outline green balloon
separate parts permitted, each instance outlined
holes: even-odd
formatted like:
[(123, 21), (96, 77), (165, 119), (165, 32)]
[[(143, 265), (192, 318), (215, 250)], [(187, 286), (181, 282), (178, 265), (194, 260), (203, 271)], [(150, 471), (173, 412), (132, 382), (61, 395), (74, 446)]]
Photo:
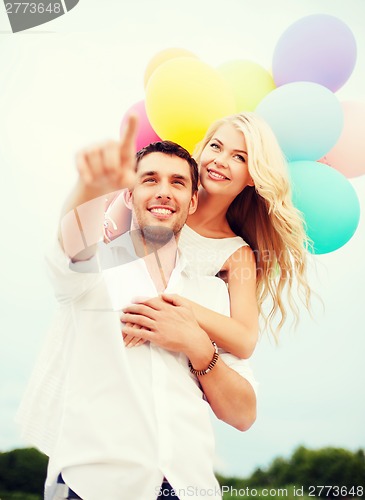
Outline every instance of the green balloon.
[(360, 204), (355, 190), (346, 177), (336, 170), (324, 164), (313, 161), (295, 161), (289, 163), (289, 169), (291, 180), (294, 204), (303, 214), (306, 224), (307, 235), (313, 242), (312, 254), (324, 254), (337, 250), (349, 241), (355, 232), (359, 222), (360, 214)]

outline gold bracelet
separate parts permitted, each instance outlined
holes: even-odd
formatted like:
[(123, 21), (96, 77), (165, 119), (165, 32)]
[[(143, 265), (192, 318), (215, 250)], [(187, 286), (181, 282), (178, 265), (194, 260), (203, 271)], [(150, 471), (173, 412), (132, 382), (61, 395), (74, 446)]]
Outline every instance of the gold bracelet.
[(195, 375), (199, 375), (200, 376), (205, 375), (211, 371), (215, 365), (219, 357), (218, 347), (217, 347), (216, 343), (212, 341), (212, 345), (214, 346), (215, 352), (211, 361), (208, 366), (205, 370), (198, 370), (194, 369), (190, 361), (189, 362), (190, 371)]

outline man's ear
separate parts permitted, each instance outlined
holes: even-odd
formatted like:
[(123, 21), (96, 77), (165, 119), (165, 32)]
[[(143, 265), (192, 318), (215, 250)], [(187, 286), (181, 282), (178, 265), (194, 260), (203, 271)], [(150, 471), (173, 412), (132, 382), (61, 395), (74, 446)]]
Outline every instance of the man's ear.
[(190, 202), (189, 211), (189, 215), (194, 214), (196, 210), (198, 205), (198, 191), (196, 191), (193, 195)]
[(130, 189), (125, 189), (123, 193), (125, 203), (128, 209), (129, 208), (131, 211), (133, 207), (132, 202), (132, 191), (128, 190)]

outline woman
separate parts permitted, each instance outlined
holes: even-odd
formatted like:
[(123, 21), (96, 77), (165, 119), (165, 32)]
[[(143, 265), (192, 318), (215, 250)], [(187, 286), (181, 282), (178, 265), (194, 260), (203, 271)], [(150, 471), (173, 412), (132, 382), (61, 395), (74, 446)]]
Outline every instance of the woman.
[[(295, 277), (307, 308), (309, 308), (310, 290), (305, 277), (308, 240), (303, 227), (303, 220), (300, 213), (292, 204), (289, 178), (284, 157), (274, 135), (268, 125), (255, 113), (247, 112), (225, 118), (214, 123), (196, 149), (194, 156), (200, 166), (200, 176), (199, 203), (196, 212), (188, 218), (187, 227), (182, 230), (179, 246), (188, 260), (188, 272), (213, 276), (218, 273), (227, 283), (232, 313), (230, 318), (215, 313), (194, 303), (189, 302), (200, 325), (218, 345), (226, 351), (246, 359), (252, 354), (257, 341), (259, 313), (265, 320), (265, 327), (270, 323), (270, 329), (276, 337), (284, 323), (287, 313), (283, 300), (285, 284), (289, 303), (297, 321), (298, 309), (292, 296), (292, 285)], [(117, 221), (120, 205), (117, 199), (108, 212), (108, 216), (113, 222)], [(267, 297), (271, 298), (271, 311), (266, 315), (262, 305)], [(275, 330), (271, 325), (278, 312), (279, 322)], [(137, 338), (127, 340), (130, 346), (140, 343)], [(112, 238), (118, 235), (118, 231), (108, 231), (107, 235)]]

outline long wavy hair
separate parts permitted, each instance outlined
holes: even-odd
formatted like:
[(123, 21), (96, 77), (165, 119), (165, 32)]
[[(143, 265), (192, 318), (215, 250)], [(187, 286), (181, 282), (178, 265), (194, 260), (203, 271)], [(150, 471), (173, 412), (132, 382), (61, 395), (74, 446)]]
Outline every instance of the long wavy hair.
[[(309, 310), (311, 291), (306, 278), (308, 248), (312, 245), (306, 234), (304, 220), (300, 211), (295, 208), (292, 202), (291, 188), (286, 160), (273, 132), (263, 119), (253, 112), (245, 112), (221, 119), (212, 124), (204, 138), (197, 146), (193, 155), (199, 164), (202, 151), (211, 140), (218, 128), (227, 123), (232, 125), (244, 135), (247, 147), (248, 161), (248, 171), (254, 182), (254, 187), (247, 186), (233, 201), (227, 211), (226, 218), (233, 232), (244, 239), (254, 252), (256, 260), (256, 282), (257, 300), (260, 313), (270, 330), (276, 338), (287, 317), (287, 313), (283, 299), (283, 294), (286, 289), (289, 305), (294, 314), (295, 326), (299, 318), (299, 309), (292, 292), (293, 285), (296, 280), (298, 295)], [(266, 298), (271, 297), (271, 309), (267, 314), (264, 310), (263, 305)], [(275, 329), (272, 325), (278, 313), (280, 318)]]

